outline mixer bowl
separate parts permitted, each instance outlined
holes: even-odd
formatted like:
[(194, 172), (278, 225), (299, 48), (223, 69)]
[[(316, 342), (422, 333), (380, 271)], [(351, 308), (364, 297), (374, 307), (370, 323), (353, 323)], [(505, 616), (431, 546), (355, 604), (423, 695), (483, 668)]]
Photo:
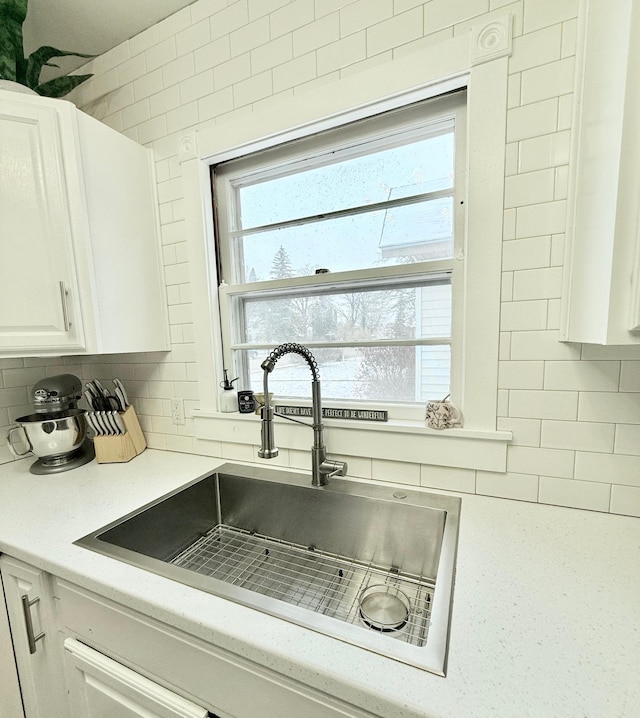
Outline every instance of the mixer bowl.
[[(63, 412), (41, 413), (30, 414), (16, 419), (18, 426), (11, 429), (7, 436), (8, 446), (16, 456), (23, 456), (30, 452), (41, 458), (62, 456), (74, 451), (80, 447), (85, 439), (86, 431), (85, 411), (78, 409), (70, 409)], [(13, 432), (24, 432), (25, 443), (30, 448), (23, 452), (18, 452), (13, 444)]]

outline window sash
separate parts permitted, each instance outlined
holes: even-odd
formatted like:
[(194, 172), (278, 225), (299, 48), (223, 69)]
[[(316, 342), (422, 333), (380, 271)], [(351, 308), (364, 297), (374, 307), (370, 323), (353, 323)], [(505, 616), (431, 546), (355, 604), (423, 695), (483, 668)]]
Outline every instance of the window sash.
[[(241, 350), (270, 350), (274, 344), (251, 343), (238, 340), (242, 318), (240, 308), (244, 297), (285, 295), (287, 291), (299, 292), (306, 288), (309, 292), (338, 287), (335, 291), (345, 290), (374, 281), (398, 281), (399, 276), (420, 275), (422, 279), (443, 271), (452, 281), (452, 299), (451, 336), (406, 340), (377, 340), (370, 342), (304, 342), (310, 349), (334, 346), (425, 346), (443, 344), (451, 345), (451, 367), (450, 378), (453, 395), (459, 385), (460, 355), (462, 344), (462, 274), (464, 269), (462, 249), (464, 212), (461, 197), (465, 185), (464, 172), (466, 161), (464, 149), (464, 104), (457, 98), (444, 97), (429, 101), (444, 104), (449, 125), (455, 124), (455, 184), (453, 188), (380, 203), (382, 209), (440, 197), (454, 197), (453, 231), (454, 245), (453, 256), (444, 259), (428, 260), (409, 265), (394, 265), (332, 273), (328, 275), (311, 275), (282, 280), (237, 283), (233, 276), (243, 279), (234, 245), (236, 238), (284, 226), (323, 221), (332, 216), (371, 212), (374, 205), (359, 206), (318, 216), (300, 217), (287, 222), (242, 228), (234, 188), (264, 176), (266, 172), (285, 174), (290, 171), (294, 161), (303, 163), (318, 162), (317, 156), (292, 158), (300, 149), (296, 147), (276, 148), (267, 152), (268, 157), (263, 158), (261, 153), (252, 158), (244, 158), (222, 165), (215, 173), (214, 203), (216, 210), (218, 238), (224, 237), (217, 247), (221, 269), (219, 295), (222, 331), (222, 346), (226, 366), (233, 367), (233, 358)], [(409, 129), (400, 127), (390, 141), (399, 143), (406, 140), (408, 131), (416, 137), (430, 123), (432, 127), (443, 118), (435, 118), (430, 122), (421, 121), (421, 127)], [(415, 108), (403, 108), (397, 112), (407, 113), (415, 126)], [(346, 133), (345, 146), (354, 128), (337, 128), (333, 133)], [(367, 141), (366, 137), (352, 148), (354, 152), (362, 152)], [(284, 157), (273, 165), (273, 154), (280, 151)], [(234, 373), (242, 373), (243, 366), (234, 366)], [(377, 122), (376, 117), (356, 124)], [(383, 144), (386, 138), (380, 137), (378, 141)]]

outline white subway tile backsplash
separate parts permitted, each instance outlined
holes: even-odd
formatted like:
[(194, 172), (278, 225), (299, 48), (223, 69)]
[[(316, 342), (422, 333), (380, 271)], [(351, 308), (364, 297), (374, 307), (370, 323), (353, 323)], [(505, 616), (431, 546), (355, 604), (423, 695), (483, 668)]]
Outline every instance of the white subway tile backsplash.
[(509, 472), (505, 473), (499, 473), (478, 471), (476, 478), (476, 491), (481, 494), (491, 496), (519, 500), (536, 502), (538, 495), (538, 476), (527, 474), (518, 474)]
[(615, 424), (592, 422), (543, 420), (542, 427), (541, 446), (559, 449), (561, 448), (588, 451), (597, 451), (607, 453), (613, 452), (614, 442)]
[[(513, 298), (515, 302), (548, 298), (556, 298), (561, 296), (562, 286), (562, 267), (550, 267), (538, 269), (520, 270), (514, 272)], [(541, 327), (529, 327), (523, 326), (522, 329), (535, 328)]]
[(273, 69), (273, 91), (278, 93), (314, 79), (317, 77), (317, 65), (315, 53), (310, 53), (278, 66)]
[(231, 86), (229, 86), (220, 91), (208, 95), (198, 100), (198, 115), (201, 122), (205, 121), (224, 114), (233, 110), (234, 105), (233, 90)]
[(366, 33), (363, 31), (318, 49), (317, 54), (317, 70), (319, 75), (323, 75), (329, 73), (365, 59), (367, 56), (367, 50)]
[(547, 300), (539, 300), (535, 301), (525, 301), (503, 302), (501, 308), (501, 316), (500, 327), (503, 331), (520, 330), (536, 330), (545, 329), (547, 325)]
[(295, 0), (295, 1), (271, 13), (270, 18), (271, 38), (273, 39), (292, 32), (297, 29), (314, 21), (315, 15), (314, 0)]
[(140, 125), (151, 118), (151, 114), (149, 100), (145, 99), (135, 103), (123, 109), (121, 115), (122, 126), (126, 129), (135, 125)]
[(528, 418), (575, 420), (577, 416), (578, 404), (578, 392), (566, 391), (556, 391), (512, 390), (510, 394), (509, 409), (509, 416)]
[(290, 4), (291, 0), (248, 0), (249, 21), (253, 21), (258, 18), (266, 16), (272, 13), (276, 10)]
[(117, 70), (118, 80), (120, 85), (125, 85), (145, 76), (148, 70), (147, 66), (146, 57), (143, 53), (134, 56), (117, 66)]
[(162, 69), (163, 79), (163, 83), (165, 88), (190, 78), (195, 74), (195, 66), (193, 53), (189, 53), (165, 64)]
[(565, 253), (565, 234), (563, 233), (551, 235), (551, 258), (550, 262), (551, 266), (562, 266)]
[(417, 8), (367, 28), (367, 52), (369, 56), (379, 54), (412, 41), (422, 36), (422, 8)]
[(640, 453), (640, 424), (617, 424), (616, 427), (614, 449), (614, 453), (636, 455)]
[(499, 361), (498, 385), (500, 389), (542, 389), (543, 385), (544, 363), (540, 361), (536, 362), (524, 361)]
[(599, 511), (608, 511), (611, 493), (611, 485), (606, 483), (584, 482), (573, 479), (566, 479), (541, 476), (540, 480), (539, 493), (539, 503), (550, 504)]
[(554, 98), (507, 110), (507, 141), (512, 142), (540, 136), (556, 132), (558, 121), (558, 102)]
[(509, 75), (507, 91), (507, 105), (508, 109), (519, 107), (521, 104), (521, 74), (519, 73)]
[(576, 456), (576, 466), (574, 478), (586, 481), (605, 482), (610, 482), (623, 485), (640, 487), (640, 456), (632, 456), (621, 454), (604, 454), (593, 452), (585, 452), (577, 451)]
[(558, 24), (576, 17), (578, 12), (578, 0), (536, 0), (533, 2), (526, 2), (524, 10), (524, 32), (529, 33), (542, 28)]
[(157, 68), (157, 69), (141, 77), (133, 82), (134, 97), (138, 102), (160, 91), (164, 88), (161, 68)]
[(216, 91), (243, 81), (251, 76), (251, 69), (250, 54), (247, 53), (223, 63), (217, 65), (213, 68), (214, 74), (214, 84)]
[(151, 72), (156, 69), (161, 68), (166, 64), (174, 60), (177, 56), (175, 38), (170, 37), (149, 48), (144, 54), (146, 63), (147, 71)]
[(539, 169), (556, 167), (567, 164), (569, 160), (570, 144), (570, 132), (563, 131), (523, 140), (519, 142), (519, 172), (531, 172)]
[(193, 101), (182, 105), (166, 113), (167, 132), (171, 133), (180, 132), (195, 126), (199, 122), (197, 101)]
[(293, 45), (291, 35), (285, 35), (274, 40), (261, 45), (252, 50), (250, 56), (252, 71), (258, 73), (282, 64), (293, 59)]
[(157, 117), (163, 115), (181, 105), (180, 89), (177, 84), (151, 96), (148, 99), (148, 104), (151, 117)]
[(541, 425), (541, 420), (537, 419), (524, 419), (512, 417), (499, 417), (497, 420), (497, 429), (509, 431), (513, 432), (513, 437), (510, 447), (517, 446), (540, 447)]
[(570, 129), (572, 125), (574, 106), (574, 99), (572, 93), (558, 97), (558, 118), (557, 131), (564, 131)]
[(634, 393), (592, 392), (582, 392), (580, 398), (578, 417), (579, 421), (600, 421), (604, 422), (638, 424), (640, 423), (640, 394)]
[(233, 90), (235, 107), (241, 107), (252, 103), (270, 96), (274, 90), (274, 85), (273, 76), (271, 71), (264, 72), (253, 76), (243, 81), (235, 83)]
[(138, 137), (141, 144), (145, 145), (166, 135), (167, 133), (167, 119), (162, 115), (159, 117), (155, 117), (145, 122), (138, 126)]
[(640, 392), (640, 361), (632, 361), (626, 360), (621, 363), (620, 386), (620, 392)]
[(419, 464), (404, 462), (392, 461), (388, 461), (377, 459), (372, 459), (372, 478), (375, 480), (414, 485), (420, 485), (420, 478), (421, 470)]
[(640, 488), (628, 486), (621, 486), (614, 483), (611, 487), (611, 498), (610, 511), (614, 513), (637, 517), (640, 517)]
[[(316, 18), (338, 11), (344, 7), (353, 3), (355, 0), (315, 0), (315, 14)], [(425, 0), (419, 0), (419, 2), (423, 2)]]
[(550, 168), (506, 177), (505, 183), (505, 208), (517, 207), (553, 201), (555, 181), (554, 170)]
[(375, 24), (380, 23), (393, 17), (394, 13), (394, 4), (393, 0), (356, 0), (355, 2), (343, 3), (344, 7), (340, 10), (339, 17), (341, 36), (345, 37), (363, 30)]
[(188, 27), (176, 35), (176, 51), (178, 56), (182, 56), (210, 43), (211, 37), (210, 24), (208, 18), (206, 18)]
[(577, 18), (575, 18), (562, 23), (562, 41), (561, 56), (564, 57), (573, 56), (577, 54), (578, 27), (578, 22)]
[(194, 50), (194, 58), (195, 72), (199, 73), (205, 70), (213, 68), (222, 63), (227, 61), (231, 58), (231, 54), (229, 36), (224, 36), (202, 46)]
[(252, 50), (270, 41), (270, 26), (268, 17), (266, 16), (242, 26), (230, 33), (229, 37), (232, 56), (236, 56)]
[(293, 49), (294, 57), (300, 56), (338, 40), (340, 36), (340, 27), (338, 14), (331, 14), (316, 21), (303, 26), (293, 31)]
[(533, 237), (541, 235), (563, 233), (565, 229), (566, 217), (566, 201), (555, 201), (542, 204), (517, 207), (516, 234), (517, 238)]
[(573, 56), (565, 59), (523, 71), (521, 95), (523, 105), (563, 95), (573, 91), (575, 63)]
[(151, 47), (159, 43), (158, 29), (156, 24), (135, 36), (129, 39), (130, 56), (133, 57), (144, 52)]
[(564, 389), (583, 391), (617, 391), (620, 372), (620, 363), (615, 361), (582, 362), (578, 361), (547, 361), (545, 365), (545, 379), (544, 388), (553, 390)]
[(214, 39), (227, 35), (244, 26), (249, 22), (249, 16), (247, 2), (246, 0), (240, 0), (223, 8), (210, 17), (211, 38)]
[(550, 266), (551, 248), (551, 236), (542, 236), (516, 240), (512, 240), (503, 242), (503, 270), (516, 270), (540, 268)]
[[(197, 23), (203, 19), (211, 16), (227, 7), (228, 3), (228, 0), (198, 0), (191, 5), (190, 5), (192, 21), (193, 23)], [(262, 5), (262, 0), (257, 1)], [(250, 2), (255, 2), (255, 0), (250, 0)], [(268, 0), (264, 0), (265, 4)], [(285, 0), (287, 3), (289, 0)]]
[(205, 97), (213, 93), (214, 87), (213, 70), (209, 69), (199, 73), (188, 79), (180, 83), (179, 87), (180, 101), (186, 103)]
[(459, 469), (447, 467), (439, 467), (427, 465), (420, 466), (420, 485), (424, 487), (449, 491), (468, 493), (475, 493), (476, 485), (476, 472), (470, 469)]
[(569, 450), (548, 448), (517, 446), (511, 446), (508, 451), (507, 462), (507, 470), (514, 473), (544, 475), (568, 478), (573, 476), (574, 469), (575, 453)]
[(432, 0), (429, 2), (425, 3), (424, 11), (425, 21), (425, 33), (433, 32), (450, 25), (454, 25), (481, 16), (489, 11), (489, 5), (488, 0), (459, 0), (453, 4), (448, 0)]
[(513, 53), (509, 60), (509, 72), (514, 73), (547, 64), (560, 59), (561, 55), (562, 33), (562, 26), (557, 24), (538, 31), (515, 37), (513, 41)]

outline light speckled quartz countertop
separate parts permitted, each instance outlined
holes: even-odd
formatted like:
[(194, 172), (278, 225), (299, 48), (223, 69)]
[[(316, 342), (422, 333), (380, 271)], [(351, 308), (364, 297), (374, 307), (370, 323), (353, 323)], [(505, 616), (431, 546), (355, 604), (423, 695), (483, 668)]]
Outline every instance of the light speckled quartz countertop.
[(447, 677), (439, 677), (193, 589), (73, 545), (74, 540), (224, 463), (208, 457), (148, 450), (128, 464), (89, 465), (57, 475), (35, 476), (29, 473), (29, 459), (0, 466), (0, 551), (22, 560), (284, 674), (386, 718), (487, 718), (584, 718), (637, 717), (640, 695), (640, 519), (475, 496), (463, 496)]

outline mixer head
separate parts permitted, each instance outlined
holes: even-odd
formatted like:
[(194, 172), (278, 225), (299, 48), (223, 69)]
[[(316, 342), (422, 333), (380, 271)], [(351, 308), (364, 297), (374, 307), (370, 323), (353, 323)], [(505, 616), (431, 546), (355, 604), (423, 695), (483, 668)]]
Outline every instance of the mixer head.
[(42, 379), (33, 386), (33, 399), (35, 412), (61, 412), (77, 408), (77, 403), (82, 395), (82, 384), (79, 378), (71, 374), (61, 374)]

